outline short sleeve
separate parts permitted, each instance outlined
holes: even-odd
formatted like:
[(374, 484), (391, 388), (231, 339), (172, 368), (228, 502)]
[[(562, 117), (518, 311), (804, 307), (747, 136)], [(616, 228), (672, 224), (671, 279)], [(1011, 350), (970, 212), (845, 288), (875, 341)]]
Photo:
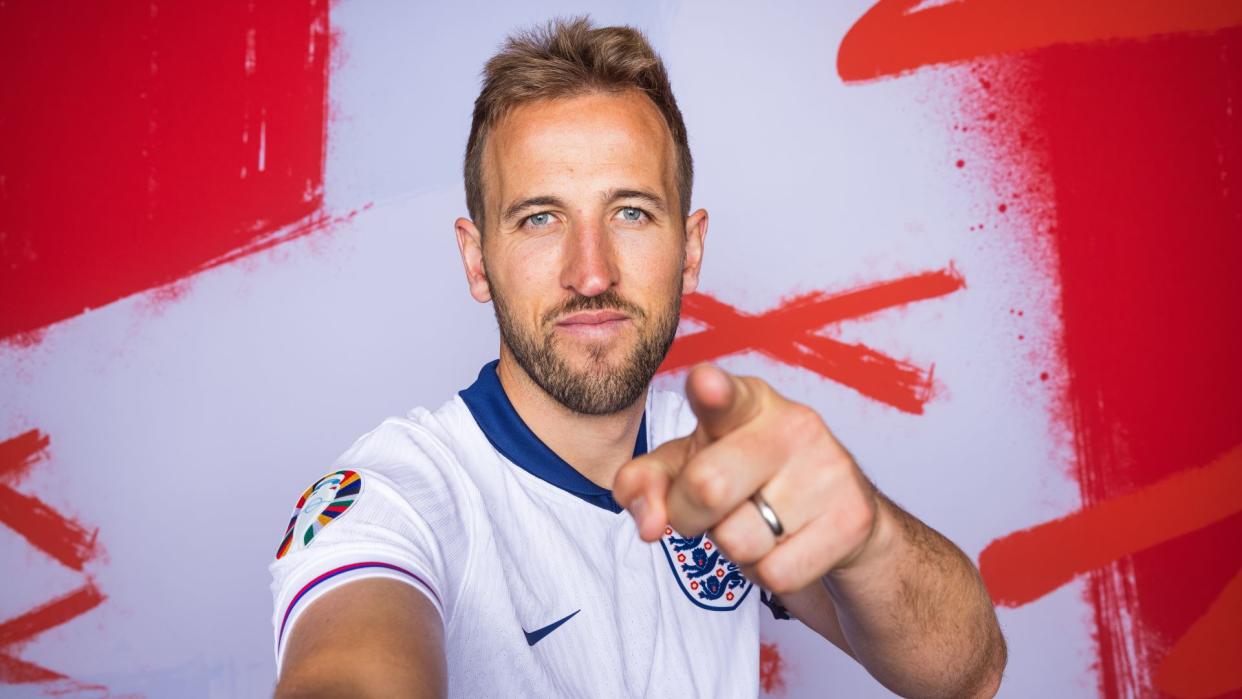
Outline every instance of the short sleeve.
[(358, 440), (327, 474), (315, 481), (297, 499), (286, 531), (270, 567), (274, 605), (273, 624), (277, 670), (279, 674), (286, 640), (301, 613), (326, 592), (358, 579), (383, 577), (411, 584), (431, 601), (447, 626), (468, 558), (469, 545), (468, 498), (459, 469), (445, 450), (436, 448), (430, 435), (408, 421), (392, 419)]

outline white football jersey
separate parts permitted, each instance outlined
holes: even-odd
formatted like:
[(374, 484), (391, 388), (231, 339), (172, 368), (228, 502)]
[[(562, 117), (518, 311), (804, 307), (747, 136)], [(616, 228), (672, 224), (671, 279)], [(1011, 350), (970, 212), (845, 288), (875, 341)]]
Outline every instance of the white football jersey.
[[(403, 418), (391, 418), (360, 439), (339, 459), (333, 471), (307, 490), (297, 504), (276, 561), (271, 565), (277, 670), (286, 640), (302, 612), (327, 590), (364, 577), (388, 577), (413, 585), (433, 603), (443, 620), (449, 696), (577, 696), (586, 697), (755, 696), (758, 692), (759, 592), (706, 536), (681, 537), (669, 528), (656, 544), (641, 541), (631, 516), (617, 505), (610, 491), (589, 481), (538, 439), (517, 414), (500, 385), (493, 362), (484, 367), (475, 383), (433, 413), (420, 408)], [(695, 418), (684, 399), (674, 393), (650, 391), (634, 454), (693, 431)]]

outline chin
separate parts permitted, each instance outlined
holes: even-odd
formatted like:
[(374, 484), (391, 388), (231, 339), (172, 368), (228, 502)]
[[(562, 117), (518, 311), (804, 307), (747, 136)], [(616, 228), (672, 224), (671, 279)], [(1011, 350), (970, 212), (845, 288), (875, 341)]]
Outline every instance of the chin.
[(588, 343), (574, 349), (568, 356), (562, 355), (562, 359), (565, 365), (577, 371), (586, 372), (594, 372), (619, 369), (634, 348), (627, 346), (623, 347), (621, 343), (597, 343)]

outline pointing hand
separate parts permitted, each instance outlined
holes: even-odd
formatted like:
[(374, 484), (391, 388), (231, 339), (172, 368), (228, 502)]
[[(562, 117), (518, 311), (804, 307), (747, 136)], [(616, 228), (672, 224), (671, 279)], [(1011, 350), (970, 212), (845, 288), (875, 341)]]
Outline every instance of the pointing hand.
[(734, 376), (712, 365), (699, 365), (688, 374), (685, 391), (699, 424), (691, 435), (668, 442), (621, 467), (614, 482), (614, 497), (633, 514), (641, 538), (655, 542), (669, 525), (682, 536), (694, 536), (706, 531), (731, 560), (739, 564), (750, 578), (776, 594), (797, 591), (830, 571), (854, 564), (871, 542), (877, 516), (877, 492), (814, 410), (783, 398), (761, 379)]

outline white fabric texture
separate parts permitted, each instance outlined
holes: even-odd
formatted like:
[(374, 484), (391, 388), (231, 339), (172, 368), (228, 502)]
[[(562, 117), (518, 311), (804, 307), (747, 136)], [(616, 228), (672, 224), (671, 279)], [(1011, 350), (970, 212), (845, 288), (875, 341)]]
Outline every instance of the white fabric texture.
[[(498, 449), (492, 427), (482, 426), (459, 394), (434, 413), (418, 408), (404, 418), (391, 418), (357, 441), (335, 465), (361, 474), (363, 488), (350, 508), (322, 529), (310, 543), (271, 564), (277, 667), (298, 615), (326, 591), (360, 578), (380, 576), (407, 581), (433, 601), (444, 623), (449, 697), (514, 696), (666, 697), (671, 696), (755, 696), (758, 692), (758, 592), (739, 585), (729, 605), (716, 608), (696, 602), (685, 578), (679, 582), (674, 548), (639, 540), (632, 517), (591, 502), (543, 477), (540, 464), (516, 464)], [(680, 395), (653, 391), (648, 394), (645, 428), (648, 448), (692, 431), (695, 418)], [(572, 615), (559, 626), (531, 644), (527, 635)], [(717, 577), (725, 570), (710, 562)]]

